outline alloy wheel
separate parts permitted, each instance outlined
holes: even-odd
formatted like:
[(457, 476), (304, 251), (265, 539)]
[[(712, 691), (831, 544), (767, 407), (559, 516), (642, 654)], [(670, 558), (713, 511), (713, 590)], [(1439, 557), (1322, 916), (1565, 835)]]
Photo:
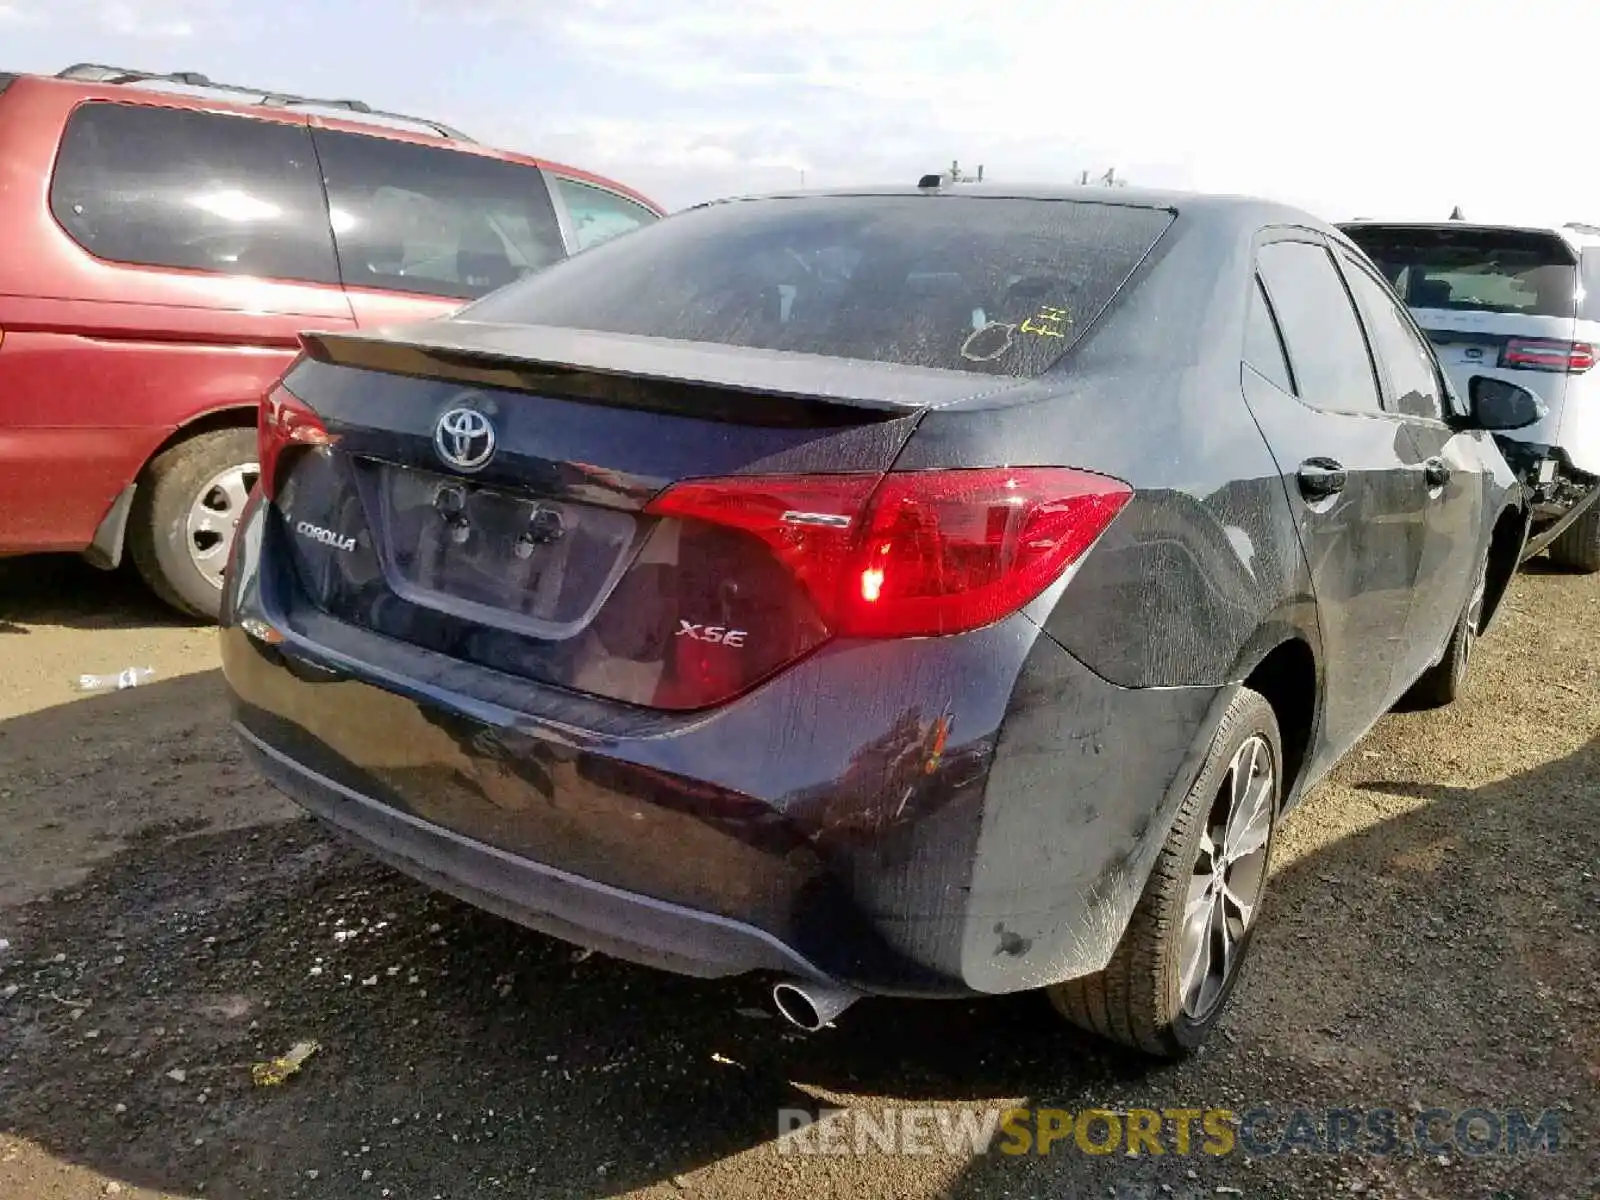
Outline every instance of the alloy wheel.
[(1268, 851), (1276, 795), (1276, 768), (1267, 738), (1255, 733), (1236, 750), (1210, 810), (1190, 879), (1180, 935), (1179, 980), (1183, 1012), (1194, 1022), (1203, 1022), (1215, 1008), (1240, 961), (1242, 943), (1253, 922), (1266, 880)]
[(1461, 658), (1463, 671), (1471, 657), (1481, 626), (1486, 593), (1486, 566), (1478, 572), (1473, 592), (1469, 600), (1464, 619), (1462, 654)]
[(259, 475), (259, 467), (255, 462), (231, 467), (213, 477), (198, 490), (186, 517), (185, 546), (195, 567), (208, 582), (219, 588), (235, 535), (247, 498)]

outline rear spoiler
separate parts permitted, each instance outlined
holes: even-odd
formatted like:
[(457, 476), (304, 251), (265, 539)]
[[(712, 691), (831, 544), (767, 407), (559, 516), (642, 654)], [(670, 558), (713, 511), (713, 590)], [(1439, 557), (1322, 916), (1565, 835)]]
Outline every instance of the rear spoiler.
[(1020, 385), (1026, 380), (949, 370), (911, 367), (804, 354), (543, 326), (497, 325), (450, 319), (360, 334), (304, 333), (300, 338), (308, 358), (321, 363), (394, 374), (576, 398), (607, 404), (670, 411), (748, 424), (854, 424), (885, 420)]
[(1412, 222), (1355, 221), (1340, 223), (1336, 228), (1359, 247), (1363, 235), (1371, 233), (1401, 237), (1408, 235), (1426, 236), (1437, 235), (1501, 237), (1515, 239), (1526, 245), (1537, 243), (1543, 246), (1558, 247), (1569, 256), (1573, 264), (1578, 263), (1578, 250), (1561, 230), (1545, 227), (1480, 224), (1464, 222)]

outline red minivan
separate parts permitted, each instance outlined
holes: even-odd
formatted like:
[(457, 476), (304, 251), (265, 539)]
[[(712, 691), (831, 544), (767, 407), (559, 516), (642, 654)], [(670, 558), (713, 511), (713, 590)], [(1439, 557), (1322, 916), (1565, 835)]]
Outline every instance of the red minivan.
[(660, 218), (661, 210), (632, 190), (586, 172), (476, 144), (445, 125), (372, 110), (360, 102), (318, 100), (214, 83), (195, 73), (166, 75), (85, 64), (53, 76), (0, 75), (0, 555), (66, 550), (111, 570), (127, 552), (154, 592), (194, 616), (214, 617), (235, 522), (255, 477), (257, 401), (296, 355), (298, 332), (357, 329), (438, 316), (587, 246)]

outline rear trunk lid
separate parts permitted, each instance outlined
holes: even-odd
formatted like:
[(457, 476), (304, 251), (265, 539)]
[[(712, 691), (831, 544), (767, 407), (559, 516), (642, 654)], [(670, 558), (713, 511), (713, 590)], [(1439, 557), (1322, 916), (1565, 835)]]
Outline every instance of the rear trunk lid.
[(1057, 472), (1016, 478), (1004, 467), (876, 488), (927, 408), (1036, 387), (1094, 325), (1176, 218), (1170, 210), (1128, 203), (919, 193), (771, 199), (704, 206), (593, 248), (474, 303), (454, 318), (367, 336), (309, 335), (306, 359), (285, 382), (324, 422), (333, 445), (292, 451), (281, 472), (264, 467), (304, 602), (341, 621), (512, 675), (654, 708), (683, 710), (715, 705), (764, 679), (833, 636), (920, 636), (975, 627), (1022, 604), (1088, 545), (1125, 499), (1123, 485)]
[(607, 334), (451, 321), (373, 336), (307, 335), (307, 357), (286, 377), (285, 388), (317, 413), (333, 444), (284, 456), (275, 478), (276, 537), (293, 575), (292, 598), (344, 622), (495, 670), (635, 704), (677, 710), (701, 707), (735, 695), (819, 645), (829, 633), (805, 592), (759, 541), (734, 529), (652, 515), (645, 505), (665, 488), (688, 478), (848, 473), (873, 482), (888, 469), (924, 408), (995, 388), (995, 379), (962, 373)]

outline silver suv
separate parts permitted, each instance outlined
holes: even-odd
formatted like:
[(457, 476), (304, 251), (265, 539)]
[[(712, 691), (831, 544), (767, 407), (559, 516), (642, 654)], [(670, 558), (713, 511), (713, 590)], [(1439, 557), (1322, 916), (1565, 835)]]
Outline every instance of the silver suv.
[(1393, 223), (1362, 220), (1341, 227), (1373, 259), (1435, 345), (1440, 361), (1463, 396), (1473, 375), (1491, 375), (1529, 388), (1543, 402), (1548, 414), (1535, 425), (1498, 437), (1504, 454), (1531, 494), (1533, 521), (1526, 556), (1547, 548), (1557, 564), (1585, 572), (1600, 572), (1600, 370), (1595, 370), (1600, 348), (1600, 228), (1575, 224), (1559, 228), (1489, 226), (1454, 220), (1441, 223)]

